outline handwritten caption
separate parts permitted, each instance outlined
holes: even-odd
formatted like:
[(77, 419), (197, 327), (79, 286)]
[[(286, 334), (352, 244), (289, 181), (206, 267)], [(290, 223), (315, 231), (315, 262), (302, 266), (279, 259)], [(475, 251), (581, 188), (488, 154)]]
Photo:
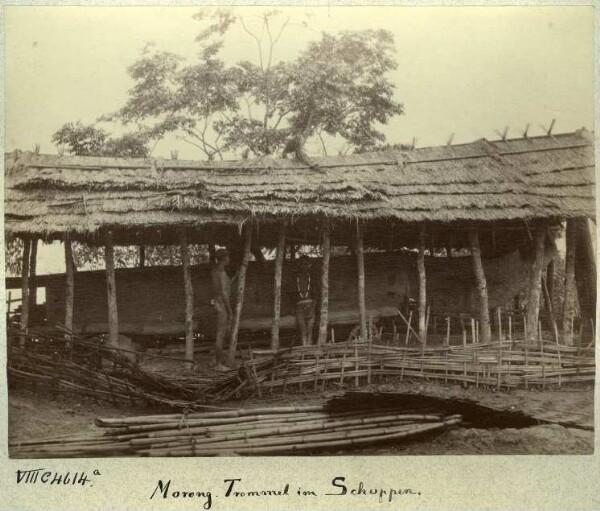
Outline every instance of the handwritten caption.
[[(41, 468), (36, 469), (22, 470), (16, 470), (16, 484), (37, 484), (53, 486), (79, 486), (83, 487), (88, 486), (93, 487), (93, 478), (86, 471), (76, 472), (58, 472)], [(93, 476), (101, 476), (100, 470), (94, 470), (92, 473)]]
[[(394, 488), (370, 487), (360, 480), (357, 484), (346, 483), (346, 477), (338, 476), (332, 479), (330, 484), (326, 491), (298, 487), (294, 488), (288, 482), (279, 488), (271, 489), (257, 489), (248, 487), (241, 478), (223, 479), (223, 497), (228, 499), (266, 497), (287, 497), (293, 495), (303, 497), (332, 496), (368, 496), (377, 498), (379, 503), (391, 503), (397, 497), (410, 495), (420, 496), (421, 492), (411, 488)], [(202, 507), (207, 510), (211, 509), (217, 496), (212, 490), (203, 490), (184, 489), (177, 487), (170, 478), (165, 481), (159, 479), (150, 496), (150, 500), (157, 499), (202, 499)]]

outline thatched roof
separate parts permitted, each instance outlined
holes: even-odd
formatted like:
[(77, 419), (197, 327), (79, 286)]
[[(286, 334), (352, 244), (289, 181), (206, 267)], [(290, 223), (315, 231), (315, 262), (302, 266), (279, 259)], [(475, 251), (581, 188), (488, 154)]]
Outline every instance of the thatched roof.
[(127, 229), (166, 229), (175, 225), (196, 226), (239, 224), (252, 216), (266, 221), (285, 216), (300, 220), (325, 215), (335, 219), (394, 220), (401, 222), (509, 221), (541, 218), (592, 217), (595, 213), (593, 142), (591, 134), (583, 129), (575, 133), (492, 142), (482, 139), (468, 144), (331, 157), (313, 158), (319, 168), (311, 168), (296, 160), (266, 157), (252, 160), (209, 162), (174, 160), (133, 159), (23, 154), (5, 156), (5, 225), (8, 233), (54, 236), (69, 232), (75, 235), (91, 235), (102, 228)]

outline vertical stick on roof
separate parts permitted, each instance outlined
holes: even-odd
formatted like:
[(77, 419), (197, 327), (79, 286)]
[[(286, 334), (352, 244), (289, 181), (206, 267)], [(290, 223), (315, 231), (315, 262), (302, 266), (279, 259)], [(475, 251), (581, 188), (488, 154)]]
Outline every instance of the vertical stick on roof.
[(573, 322), (575, 302), (575, 261), (577, 246), (577, 237), (576, 233), (575, 220), (568, 219), (566, 229), (566, 246), (565, 267), (564, 290), (564, 298), (562, 324), (563, 330), (563, 342), (567, 345), (574, 345), (573, 332)]
[[(68, 332), (73, 331), (73, 319), (74, 297), (74, 264), (71, 240), (70, 240), (68, 235), (65, 235), (64, 243), (66, 276), (65, 283), (65, 326)], [(66, 337), (67, 342), (70, 341), (71, 335), (67, 332)]]
[(252, 222), (250, 221), (244, 226), (244, 250), (241, 265), (239, 270), (237, 291), (236, 304), (233, 321), (228, 355), (230, 364), (233, 366), (237, 350), (237, 341), (243, 306), (246, 274), (251, 252), (252, 230)]
[(275, 350), (279, 349), (279, 330), (280, 324), (281, 302), (282, 273), (286, 247), (285, 241), (286, 229), (286, 225), (285, 221), (282, 221), (279, 232), (276, 257), (275, 261), (274, 284), (274, 297), (273, 316), (271, 336), (271, 349)]
[(118, 314), (116, 288), (115, 267), (114, 260), (114, 248), (112, 231), (108, 230), (106, 234), (105, 239), (105, 258), (106, 272), (107, 292), (109, 341), (111, 345), (118, 347), (119, 343), (118, 318)]
[(418, 324), (419, 332), (419, 336), (425, 345), (427, 336), (426, 321), (427, 308), (426, 285), (425, 251), (425, 226), (422, 226), (420, 231), (419, 240), (419, 252), (417, 261), (417, 265), (419, 281), (419, 301), (418, 306), (419, 320)]
[(31, 312), (36, 307), (37, 303), (36, 271), (37, 262), (37, 258), (38, 238), (34, 236), (31, 241), (30, 257), (29, 278), (29, 299), (30, 304), (29, 306)]
[(193, 318), (193, 289), (190, 264), (190, 259), (187, 239), (187, 235), (184, 229), (180, 228), (178, 232), (183, 273), (185, 304), (185, 359), (189, 362), (193, 362), (194, 358), (194, 341)]
[(328, 313), (329, 272), (330, 250), (330, 221), (328, 217), (325, 217), (323, 221), (323, 254), (322, 265), (321, 288), (320, 313), (318, 339), (317, 344), (321, 345), (325, 343), (327, 339)]
[(360, 221), (357, 221), (356, 232), (356, 255), (358, 274), (358, 297), (360, 326), (360, 336), (363, 340), (367, 338), (367, 319), (365, 299), (365, 283), (364, 260), (364, 252), (363, 241), (362, 226), (360, 225)]
[[(27, 237), (23, 237), (23, 244), (21, 282), (21, 293), (22, 297), (21, 302), (21, 318), (20, 322), (21, 330), (26, 333), (28, 331), (29, 317), (29, 270), (31, 246), (31, 240)], [(25, 345), (25, 337), (20, 337), (20, 345)]]
[(546, 225), (541, 225), (536, 228), (534, 235), (535, 256), (532, 267), (531, 273), (531, 277), (529, 285), (529, 293), (526, 318), (527, 329), (529, 340), (535, 341), (538, 335), (538, 331), (537, 327), (539, 319), (539, 314), (542, 282), (541, 281), (544, 268), (545, 239), (546, 235)]
[(487, 344), (491, 339), (491, 329), (489, 313), (489, 301), (488, 296), (487, 283), (481, 257), (481, 251), (479, 241), (478, 233), (475, 229), (469, 230), (469, 242), (474, 273), (478, 295), (479, 307), (479, 321), (481, 325), (481, 341)]

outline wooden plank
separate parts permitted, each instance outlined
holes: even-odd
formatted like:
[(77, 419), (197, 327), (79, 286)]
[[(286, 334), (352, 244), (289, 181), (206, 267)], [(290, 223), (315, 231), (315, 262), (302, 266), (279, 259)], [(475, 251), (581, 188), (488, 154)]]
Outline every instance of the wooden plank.
[(237, 343), (244, 300), (244, 295), (247, 269), (251, 254), (251, 249), (253, 222), (249, 220), (244, 227), (244, 243), (243, 254), (238, 276), (237, 295), (233, 321), (232, 325), (228, 356), (230, 365), (234, 365), (237, 349)]
[(317, 344), (320, 345), (326, 343), (328, 324), (329, 294), (329, 274), (330, 252), (330, 221), (328, 217), (324, 217), (323, 222), (322, 244), (323, 252), (321, 286), (320, 315), (319, 322), (319, 330)]
[(118, 347), (119, 343), (118, 314), (115, 273), (114, 252), (113, 234), (110, 230), (106, 232), (105, 241), (105, 256), (106, 274), (107, 292), (108, 314), (108, 325), (109, 341), (111, 345)]
[(194, 359), (194, 322), (193, 314), (194, 310), (193, 301), (193, 289), (190, 266), (190, 258), (186, 231), (182, 228), (178, 230), (183, 273), (185, 305), (185, 359), (192, 363)]
[(271, 349), (275, 350), (279, 349), (279, 337), (281, 310), (281, 293), (282, 281), (283, 263), (285, 255), (286, 245), (286, 222), (281, 222), (278, 239), (277, 250), (275, 261), (274, 276), (274, 283), (273, 316), (271, 331)]

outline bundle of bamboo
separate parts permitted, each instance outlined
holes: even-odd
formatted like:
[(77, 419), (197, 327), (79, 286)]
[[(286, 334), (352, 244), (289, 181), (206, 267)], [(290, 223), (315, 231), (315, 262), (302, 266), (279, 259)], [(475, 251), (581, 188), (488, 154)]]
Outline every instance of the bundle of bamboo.
[(331, 411), (324, 404), (294, 407), (275, 407), (199, 413), (160, 415), (111, 419), (96, 419), (96, 425), (106, 430), (104, 434), (65, 436), (9, 443), (10, 455), (16, 458), (122, 456), (211, 456), (285, 454), (316, 452), (328, 452), (378, 443), (390, 443), (418, 435), (439, 431), (460, 423), (461, 419), (459, 415), (401, 413), (398, 408), (354, 409), (343, 411)]

